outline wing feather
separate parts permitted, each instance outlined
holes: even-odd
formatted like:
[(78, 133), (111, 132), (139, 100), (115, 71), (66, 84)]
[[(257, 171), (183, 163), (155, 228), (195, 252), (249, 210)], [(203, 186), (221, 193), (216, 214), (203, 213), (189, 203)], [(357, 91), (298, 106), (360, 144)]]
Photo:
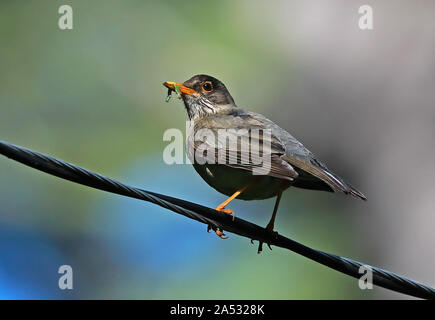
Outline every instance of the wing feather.
[[(193, 149), (195, 153), (195, 161), (202, 163), (213, 161), (216, 163), (231, 167), (249, 171), (253, 174), (262, 174), (290, 181), (293, 181), (298, 175), (290, 163), (284, 161), (281, 157), (285, 152), (284, 147), (278, 139), (272, 135), (269, 135), (262, 132), (265, 128), (258, 122), (247, 121), (247, 119), (237, 119), (240, 121), (231, 121), (234, 127), (229, 127), (226, 117), (220, 116), (213, 124), (213, 128), (203, 131), (209, 136), (206, 138), (200, 134), (190, 141), (193, 145)], [(196, 133), (201, 127), (202, 123), (196, 123)], [(262, 173), (261, 168), (265, 169)]]

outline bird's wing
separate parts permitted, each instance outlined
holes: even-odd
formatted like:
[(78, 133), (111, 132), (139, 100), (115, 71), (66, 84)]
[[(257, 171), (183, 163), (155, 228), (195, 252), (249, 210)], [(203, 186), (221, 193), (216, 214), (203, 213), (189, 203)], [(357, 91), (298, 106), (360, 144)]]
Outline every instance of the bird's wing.
[[(327, 166), (317, 159), (314, 154), (307, 149), (304, 145), (286, 131), (282, 129), (277, 125), (262, 115), (251, 112), (249, 112), (250, 116), (263, 124), (263, 126), (271, 129), (274, 135), (281, 143), (285, 150), (285, 154), (280, 157), (293, 166), (298, 172), (300, 174), (298, 180), (294, 185), (314, 189), (319, 189), (328, 190), (327, 187), (331, 189), (330, 191), (340, 191), (365, 200), (367, 199), (363, 194), (341, 178), (328, 169)], [(323, 186), (319, 184), (319, 182), (323, 184)], [(321, 180), (316, 182), (316, 179)]]
[(189, 137), (190, 143), (193, 147), (194, 154), (196, 163), (213, 162), (231, 167), (249, 171), (255, 175), (266, 175), (282, 179), (289, 181), (293, 181), (298, 175), (290, 163), (283, 160), (281, 156), (285, 154), (285, 149), (280, 140), (268, 132), (261, 122), (256, 120), (248, 114), (240, 112), (241, 113), (206, 117), (195, 122), (194, 133), (195, 138)]

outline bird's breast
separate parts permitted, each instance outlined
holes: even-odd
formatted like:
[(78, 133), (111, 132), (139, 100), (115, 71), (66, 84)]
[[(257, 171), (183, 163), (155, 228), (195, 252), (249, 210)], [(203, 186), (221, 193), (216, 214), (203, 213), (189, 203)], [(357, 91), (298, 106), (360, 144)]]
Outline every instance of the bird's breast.
[(258, 200), (270, 198), (276, 196), (281, 191), (289, 187), (290, 183), (283, 180), (265, 175), (254, 175), (249, 171), (242, 169), (233, 168), (226, 165), (218, 164), (206, 164), (202, 165), (198, 164), (194, 164), (193, 166), (200, 176), (212, 187), (219, 192), (228, 196), (230, 196), (240, 189), (248, 185), (250, 186), (236, 198), (246, 200)]

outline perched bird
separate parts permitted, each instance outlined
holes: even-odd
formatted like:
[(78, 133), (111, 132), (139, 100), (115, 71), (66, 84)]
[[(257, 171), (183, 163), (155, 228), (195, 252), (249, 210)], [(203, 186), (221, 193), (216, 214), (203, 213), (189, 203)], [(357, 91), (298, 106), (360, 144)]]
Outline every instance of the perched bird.
[[(229, 198), (215, 208), (217, 210), (234, 215), (234, 211), (225, 207), (234, 199), (255, 200), (277, 196), (272, 216), (266, 228), (273, 233), (275, 218), (283, 191), (291, 186), (300, 188), (333, 192), (342, 192), (366, 200), (363, 194), (330, 170), (294, 137), (263, 115), (238, 108), (224, 84), (216, 78), (206, 75), (196, 75), (183, 83), (166, 82), (162, 84), (168, 88), (168, 101), (172, 91), (176, 91), (183, 100), (191, 125), (191, 129), (187, 139), (188, 156), (197, 172), (209, 185)], [(262, 173), (257, 159), (267, 159), (270, 163)], [(206, 131), (213, 139), (201, 139), (197, 132)], [(224, 239), (224, 231), (217, 229), (215, 234)], [(243, 158), (243, 150), (249, 150), (248, 157)], [(229, 139), (234, 143), (226, 143)]]

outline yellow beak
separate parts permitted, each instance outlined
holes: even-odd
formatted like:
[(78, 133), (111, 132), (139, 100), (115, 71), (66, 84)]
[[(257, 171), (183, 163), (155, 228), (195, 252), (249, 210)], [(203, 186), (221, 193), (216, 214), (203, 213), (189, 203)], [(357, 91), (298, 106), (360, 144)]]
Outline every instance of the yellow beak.
[(185, 94), (193, 96), (194, 95), (198, 95), (200, 94), (196, 91), (183, 85), (183, 84), (175, 82), (173, 82), (167, 81), (169, 82), (164, 82), (163, 85), (169, 89), (175, 91), (175, 86), (176, 84), (179, 88), (182, 94)]

